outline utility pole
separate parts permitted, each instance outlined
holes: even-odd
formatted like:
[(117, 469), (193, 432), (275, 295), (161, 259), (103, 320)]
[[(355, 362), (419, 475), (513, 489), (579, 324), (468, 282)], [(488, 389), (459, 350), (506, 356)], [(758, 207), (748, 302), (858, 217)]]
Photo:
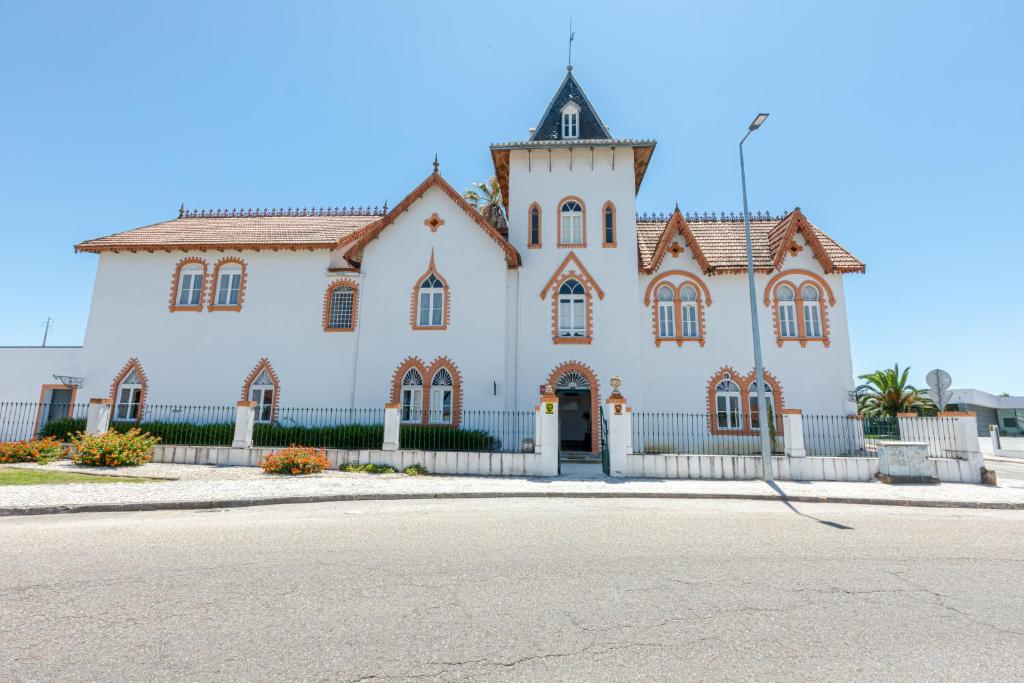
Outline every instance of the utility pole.
[(48, 317), (44, 324), (44, 334), (42, 342), (42, 347), (46, 347), (47, 342), (48, 334), (52, 326), (53, 320), (51, 317)]

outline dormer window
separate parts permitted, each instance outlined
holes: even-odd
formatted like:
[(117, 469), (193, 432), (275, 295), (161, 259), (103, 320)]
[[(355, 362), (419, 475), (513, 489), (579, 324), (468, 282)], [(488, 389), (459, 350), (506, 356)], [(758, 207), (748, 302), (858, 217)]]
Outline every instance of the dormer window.
[(562, 112), (562, 139), (577, 139), (579, 136), (579, 107), (574, 103), (570, 102), (563, 107)]

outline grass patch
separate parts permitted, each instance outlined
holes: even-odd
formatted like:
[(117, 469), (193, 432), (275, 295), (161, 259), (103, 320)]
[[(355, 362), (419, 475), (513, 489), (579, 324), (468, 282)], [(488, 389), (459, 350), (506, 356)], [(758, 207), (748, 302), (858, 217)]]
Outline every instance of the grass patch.
[(148, 483), (159, 480), (138, 477), (134, 478), (79, 474), (79, 473), (9, 467), (0, 467), (0, 486), (15, 485), (31, 485), (85, 483)]
[(384, 465), (371, 463), (366, 464), (347, 463), (340, 465), (339, 470), (345, 472), (361, 472), (371, 474), (392, 474), (396, 472), (395, 468), (388, 465)]

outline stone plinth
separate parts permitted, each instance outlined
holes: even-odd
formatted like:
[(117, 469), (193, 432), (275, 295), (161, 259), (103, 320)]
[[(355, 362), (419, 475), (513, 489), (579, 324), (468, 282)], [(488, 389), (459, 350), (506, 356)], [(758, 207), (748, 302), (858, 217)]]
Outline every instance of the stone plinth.
[(878, 450), (878, 471), (877, 478), (886, 484), (903, 484), (907, 483), (924, 484), (936, 484), (940, 482), (933, 474), (931, 464), (928, 458), (928, 444), (920, 442), (887, 441), (880, 444)]

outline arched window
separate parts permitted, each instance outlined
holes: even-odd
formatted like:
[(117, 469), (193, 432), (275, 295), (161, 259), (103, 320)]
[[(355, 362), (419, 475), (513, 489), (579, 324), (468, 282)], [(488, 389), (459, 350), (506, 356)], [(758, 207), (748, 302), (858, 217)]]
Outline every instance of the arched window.
[[(759, 431), (760, 425), (760, 417), (758, 403), (758, 396), (757, 385), (756, 380), (749, 385), (748, 394), (750, 425), (752, 430)], [(765, 394), (766, 404), (766, 410), (769, 421), (776, 420), (777, 416), (774, 400), (772, 387), (768, 382), (764, 382), (763, 386)]]
[(582, 284), (576, 280), (570, 278), (560, 286), (558, 296), (558, 336), (571, 338), (587, 336), (586, 311), (586, 293)]
[(740, 393), (740, 388), (727, 373), (723, 380), (718, 383), (715, 388), (716, 420), (718, 428), (732, 430), (741, 428)]
[(235, 257), (226, 257), (215, 264), (213, 275), (213, 293), (210, 299), (209, 309), (213, 311), (220, 310), (237, 311), (241, 309), (246, 279), (244, 261)]
[(573, 200), (569, 200), (562, 203), (560, 207), (560, 222), (559, 245), (584, 245), (584, 231), (583, 208), (580, 202)]
[(562, 112), (562, 139), (575, 139), (579, 137), (579, 107), (574, 103), (570, 102), (563, 107)]
[(672, 287), (664, 285), (657, 290), (659, 337), (672, 338), (676, 337), (675, 314), (675, 293)]
[(116, 403), (114, 409), (114, 420), (119, 421), (139, 421), (143, 389), (143, 385), (137, 369), (133, 367), (121, 380), (117, 386)]
[(170, 306), (170, 311), (201, 311), (203, 303), (203, 295), (207, 270), (207, 263), (203, 259), (195, 257), (189, 257), (178, 262), (172, 284), (172, 290)]
[(275, 397), (275, 387), (274, 382), (267, 368), (263, 368), (249, 386), (249, 400), (256, 403), (255, 409), (256, 423), (270, 423), (273, 418), (273, 409)]
[(812, 285), (808, 284), (801, 287), (801, 295), (803, 311), (804, 331), (804, 335), (809, 338), (818, 338), (822, 337), (821, 316), (819, 299), (820, 297), (818, 289)]
[(417, 423), (422, 421), (423, 380), (421, 374), (414, 368), (410, 368), (404, 376), (401, 383), (400, 400), (401, 422), (413, 422)]
[(452, 424), (453, 398), (453, 378), (446, 368), (440, 368), (434, 375), (431, 382), (431, 389), (429, 407), (431, 423)]
[(789, 285), (780, 285), (777, 291), (779, 326), (779, 333), (781, 337), (797, 337), (795, 295), (794, 291)]
[(434, 273), (432, 273), (420, 283), (418, 319), (418, 327), (441, 327), (444, 322), (444, 305), (445, 289), (443, 284)]
[(331, 284), (325, 293), (324, 310), (324, 318), (323, 322), (325, 331), (351, 331), (355, 328), (357, 307), (357, 287), (354, 281), (348, 280), (343, 280)]
[(541, 246), (541, 214), (540, 207), (536, 204), (532, 204), (529, 210), (529, 231), (528, 246), (532, 248)]
[(698, 309), (697, 303), (698, 295), (696, 288), (688, 284), (680, 288), (680, 311), (682, 323), (682, 331), (681, 336), (684, 338), (695, 338), (699, 337)]
[(603, 217), (603, 246), (616, 246), (616, 224), (615, 207), (610, 201), (604, 205), (602, 219)]

